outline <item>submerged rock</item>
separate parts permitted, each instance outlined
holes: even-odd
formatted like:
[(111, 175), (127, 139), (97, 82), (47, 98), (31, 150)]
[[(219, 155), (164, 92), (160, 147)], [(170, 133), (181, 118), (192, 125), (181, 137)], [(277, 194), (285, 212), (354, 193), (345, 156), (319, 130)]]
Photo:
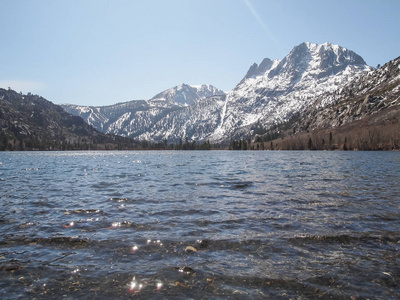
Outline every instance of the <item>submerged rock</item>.
[(195, 252), (198, 250), (192, 246), (188, 246), (185, 248), (185, 252)]
[(174, 267), (174, 269), (181, 273), (183, 273), (187, 275), (195, 274), (196, 272), (195, 270), (190, 267), (184, 266), (186, 267)]

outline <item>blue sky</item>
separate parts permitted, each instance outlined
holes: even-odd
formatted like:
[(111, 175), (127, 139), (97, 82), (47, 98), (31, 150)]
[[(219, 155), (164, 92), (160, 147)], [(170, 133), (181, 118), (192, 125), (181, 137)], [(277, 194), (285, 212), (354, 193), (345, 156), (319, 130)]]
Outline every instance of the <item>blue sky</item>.
[(85, 105), (108, 105), (131, 100), (148, 99), (164, 90), (182, 83), (193, 84), (211, 84), (225, 91), (232, 90), (254, 62), (260, 63), (263, 58), (282, 59), (295, 46), (303, 42), (325, 43), (329, 42), (343, 46), (362, 56), (368, 64), (374, 67), (400, 56), (400, 0), (394, 0), (221, 0), (26, 0), (0, 0), (0, 87), (38, 94), (55, 103), (69, 103)]

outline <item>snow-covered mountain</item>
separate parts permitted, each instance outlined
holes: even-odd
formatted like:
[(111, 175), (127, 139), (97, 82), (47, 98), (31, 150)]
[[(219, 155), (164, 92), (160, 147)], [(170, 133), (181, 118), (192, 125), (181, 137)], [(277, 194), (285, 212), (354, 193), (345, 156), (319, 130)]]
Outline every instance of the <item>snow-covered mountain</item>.
[(63, 106), (68, 112), (82, 116), (90, 124), (103, 131), (135, 138), (158, 141), (164, 139), (174, 141), (185, 138), (201, 141), (224, 142), (233, 138), (251, 134), (251, 128), (257, 124), (266, 127), (289, 119), (291, 115), (313, 105), (319, 96), (328, 92), (333, 92), (342, 87), (351, 80), (360, 76), (364, 73), (372, 70), (359, 55), (343, 47), (327, 43), (323, 44), (303, 43), (294, 48), (283, 60), (264, 59), (260, 64), (253, 64), (238, 85), (226, 95), (221, 91), (209, 85), (191, 86), (183, 84), (165, 91), (146, 101), (134, 101), (107, 107), (93, 107)]
[[(372, 126), (374, 122), (382, 126), (385, 122), (394, 124), (398, 124), (393, 114), (399, 115), (400, 107), (400, 56), (380, 68), (370, 72), (367, 72), (355, 80), (348, 82), (341, 88), (332, 93), (321, 96), (317, 101), (315, 106), (307, 108), (302, 115), (302, 118), (294, 124), (296, 132), (338, 128), (344, 125), (354, 123), (358, 121), (364, 121), (363, 127), (365, 125), (365, 118), (369, 116), (368, 125)], [(324, 105), (324, 103), (329, 103), (329, 105)], [(400, 139), (400, 130), (398, 134)]]
[[(150, 138), (150, 133), (160, 131), (152, 127), (163, 119), (168, 120), (173, 112), (179, 110), (183, 110), (187, 107), (195, 105), (203, 101), (208, 97), (219, 95), (225, 96), (225, 93), (211, 85), (192, 85), (183, 84), (164, 91), (158, 94), (149, 100), (136, 100), (117, 104), (109, 106), (85, 106), (66, 104), (60, 105), (69, 113), (80, 116), (89, 124), (101, 131), (134, 138), (145, 139), (149, 138), (153, 140), (156, 138)], [(165, 137), (160, 135), (159, 140)], [(155, 133), (151, 135), (158, 136)]]
[(265, 58), (259, 66), (253, 65), (242, 81), (227, 95), (221, 124), (209, 139), (220, 142), (230, 136), (241, 135), (256, 123), (268, 127), (279, 122), (286, 121), (293, 113), (298, 112), (311, 105), (321, 94), (334, 91), (353, 79), (359, 76), (364, 72), (371, 70), (360, 56), (345, 48), (327, 43), (321, 45), (310, 43), (303, 43), (294, 48), (284, 59), (272, 61)]
[(153, 97), (150, 101), (154, 102), (157, 101), (165, 101), (169, 103), (175, 103), (186, 106), (189, 106), (202, 99), (217, 95), (225, 95), (225, 93), (211, 85), (194, 85), (183, 84), (164, 91), (160, 93)]
[[(328, 92), (319, 96), (314, 105), (308, 107), (300, 114), (296, 114), (285, 124), (278, 124), (268, 131), (259, 130), (252, 140), (254, 143), (250, 146), (255, 149), (298, 150), (308, 149), (313, 150), (400, 150), (400, 57), (399, 57), (372, 71), (365, 72), (357, 78), (350, 81), (332, 93)], [(232, 148), (242, 148), (244, 144), (232, 143)]]

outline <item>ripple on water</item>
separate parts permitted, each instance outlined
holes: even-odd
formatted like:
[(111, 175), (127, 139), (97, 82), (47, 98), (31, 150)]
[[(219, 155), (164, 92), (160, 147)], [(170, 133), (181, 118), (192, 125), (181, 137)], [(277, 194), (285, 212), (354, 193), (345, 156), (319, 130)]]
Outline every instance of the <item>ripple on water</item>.
[(394, 299), (400, 294), (398, 261), (400, 252), (399, 219), (399, 163), (398, 154), (390, 153), (250, 152), (158, 152), (114, 152), (34, 153), (26, 156), (22, 153), (3, 153), (0, 178), (4, 179), (0, 207), (0, 298), (108, 298), (112, 299), (195, 298), (224, 299), (228, 298), (261, 299), (269, 298), (336, 299), (365, 298)]

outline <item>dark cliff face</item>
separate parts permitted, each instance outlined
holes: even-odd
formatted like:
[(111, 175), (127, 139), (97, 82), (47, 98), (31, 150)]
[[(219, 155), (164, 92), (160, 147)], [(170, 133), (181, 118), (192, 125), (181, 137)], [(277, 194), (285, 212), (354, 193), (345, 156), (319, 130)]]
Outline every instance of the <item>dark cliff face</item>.
[(256, 63), (254, 63), (249, 69), (245, 76), (245, 78), (250, 78), (254, 76), (256, 76), (258, 67), (258, 64)]
[[(91, 126), (85, 123), (82, 118), (67, 113), (64, 109), (37, 95), (23, 95), (11, 90), (0, 89), (0, 133), (1, 137), (0, 150), (38, 150), (61, 149), (61, 145), (74, 144), (82, 144), (128, 142), (128, 139), (106, 135), (97, 131)], [(76, 146), (77, 150), (82, 147)]]

